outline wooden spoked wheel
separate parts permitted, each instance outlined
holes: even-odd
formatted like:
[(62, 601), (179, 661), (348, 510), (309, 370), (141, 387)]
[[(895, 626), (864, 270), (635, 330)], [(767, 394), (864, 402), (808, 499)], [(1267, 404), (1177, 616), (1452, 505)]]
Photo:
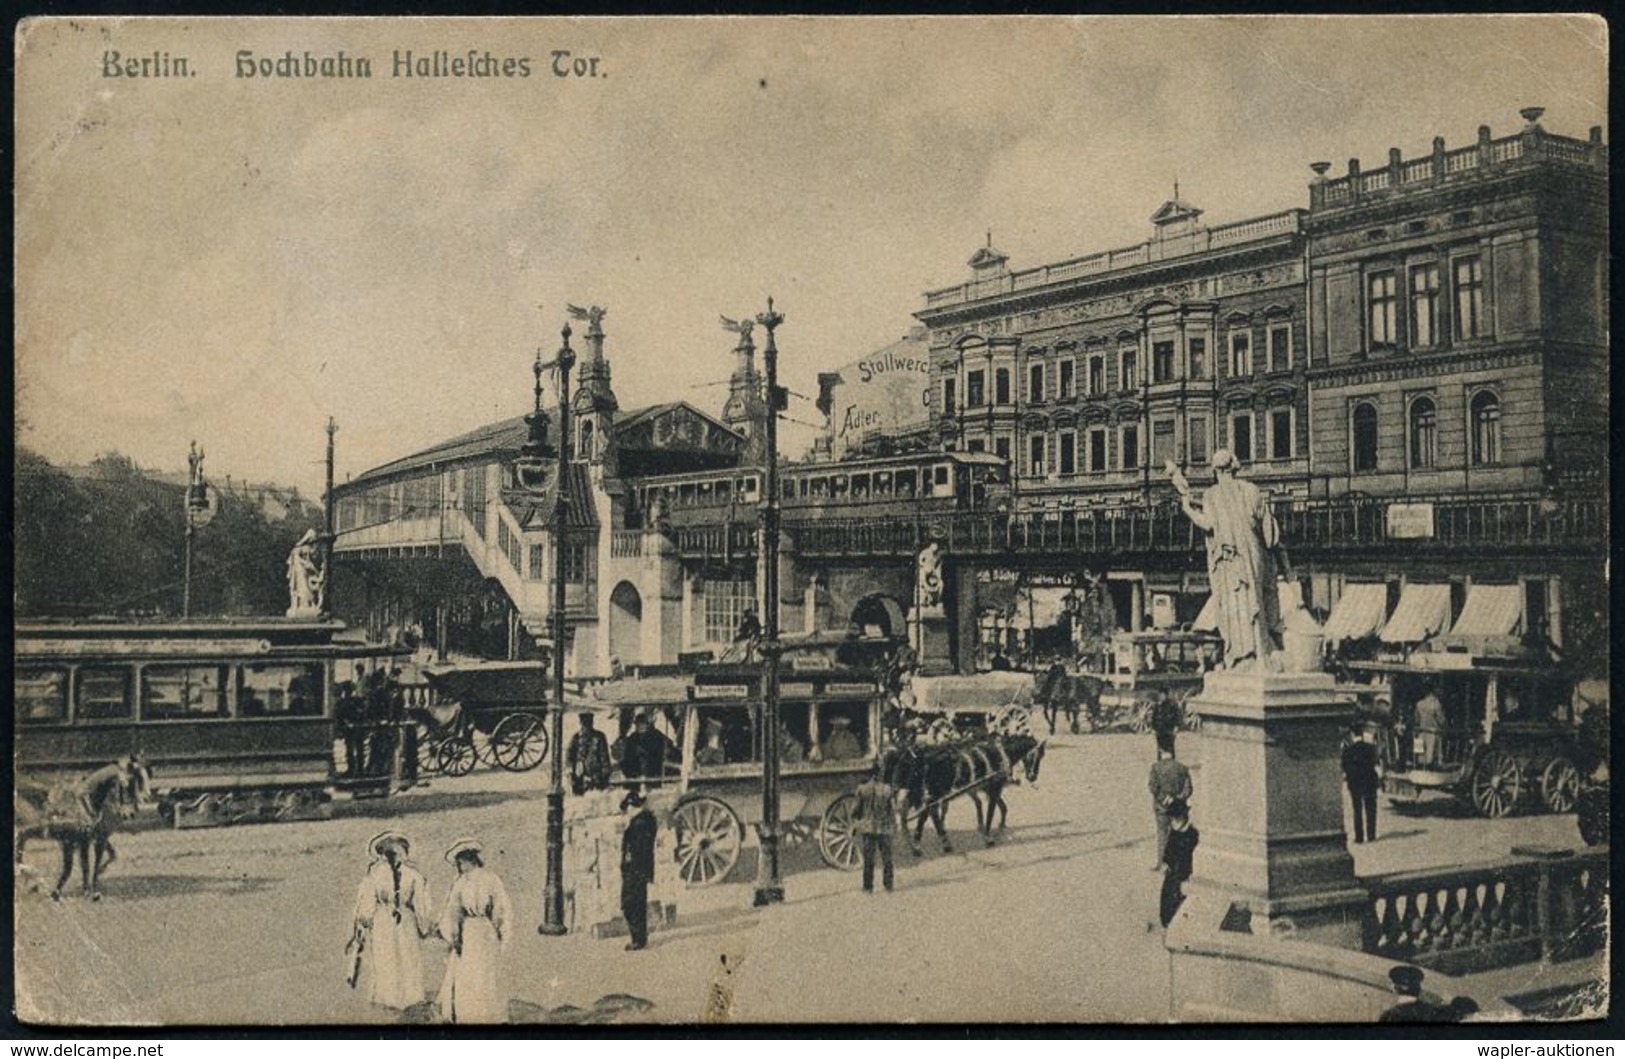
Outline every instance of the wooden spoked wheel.
[(1470, 781), (1470, 795), (1475, 809), (1486, 818), (1499, 818), (1511, 812), (1516, 806), (1523, 792), (1524, 779), (1522, 768), (1516, 758), (1504, 751), (1492, 749), (1482, 755), (1474, 766)]
[(497, 725), (490, 738), (491, 752), (497, 764), (504, 769), (515, 772), (529, 771), (539, 765), (547, 753), (549, 738), (542, 720), (533, 714), (514, 713), (507, 716)]
[(465, 739), (453, 738), (444, 741), (440, 747), (438, 755), (439, 770), (449, 776), (458, 777), (465, 775), (473, 770), (477, 762), (477, 756), (473, 743)]
[(724, 880), (738, 861), (743, 842), (743, 827), (739, 817), (731, 807), (718, 799), (702, 796), (683, 802), (674, 811), (675, 847), (679, 872), (686, 884), (693, 886), (710, 885)]
[(1546, 809), (1556, 813), (1565, 813), (1574, 809), (1580, 793), (1581, 779), (1578, 769), (1569, 758), (1558, 756), (1549, 761), (1542, 771), (1540, 779), (1540, 794)]
[(857, 798), (852, 794), (845, 794), (830, 804), (823, 813), (818, 834), (821, 857), (828, 866), (843, 871), (852, 871), (861, 866), (861, 840), (856, 827)]
[(417, 767), (420, 775), (432, 775), (440, 769), (439, 758), (442, 743), (435, 735), (431, 726), (422, 721), (415, 721), (417, 735), (416, 746)]

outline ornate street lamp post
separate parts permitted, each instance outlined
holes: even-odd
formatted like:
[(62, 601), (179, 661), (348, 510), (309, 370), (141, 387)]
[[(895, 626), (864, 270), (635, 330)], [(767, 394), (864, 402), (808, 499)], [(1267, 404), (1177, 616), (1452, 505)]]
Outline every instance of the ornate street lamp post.
[(774, 311), (772, 298), (768, 297), (768, 310), (755, 318), (768, 332), (764, 352), (766, 384), (765, 441), (766, 458), (765, 483), (766, 496), (761, 506), (762, 552), (764, 557), (762, 602), (764, 623), (760, 649), (763, 659), (763, 778), (759, 868), (753, 903), (755, 907), (784, 901), (784, 892), (780, 873), (779, 766), (779, 675), (781, 660), (778, 567), (779, 539), (779, 492), (777, 468), (776, 421), (785, 404), (777, 383), (777, 357), (775, 331), (785, 317)]
[[(563, 765), (564, 657), (567, 642), (565, 542), (568, 497), (567, 478), (570, 448), (569, 401), (569, 377), (576, 358), (569, 344), (572, 331), (567, 323), (562, 329), (562, 345), (552, 366), (558, 370), (559, 432), (552, 531), (554, 593), (551, 619), (552, 651), (552, 693), (548, 711), (551, 758), (546, 822), (546, 858), (544, 892), (544, 919), (537, 932), (544, 935), (561, 935), (567, 932), (564, 916), (563, 847), (564, 802)], [(546, 416), (541, 407), (541, 377), (546, 367), (538, 354), (535, 366), (535, 408), (530, 418), (530, 437), (522, 451), (527, 459), (539, 462), (546, 449)]]
[(188, 458), (189, 478), (184, 501), (185, 527), (184, 532), (183, 587), (182, 618), (190, 617), (193, 556), (193, 540), (196, 528), (208, 507), (207, 487), (202, 476), (201, 468), (205, 452), (193, 441), (190, 445)]

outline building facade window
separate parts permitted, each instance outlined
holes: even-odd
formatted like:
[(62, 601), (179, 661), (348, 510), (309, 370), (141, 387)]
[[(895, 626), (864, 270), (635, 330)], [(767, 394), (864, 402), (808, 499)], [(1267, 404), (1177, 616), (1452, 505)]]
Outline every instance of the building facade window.
[(529, 566), (528, 564), (529, 578), (533, 580), (543, 580), (547, 575), (544, 546), (539, 543), (531, 543), (528, 548)]
[(1231, 416), (1230, 425), (1230, 449), (1235, 458), (1243, 464), (1251, 463), (1253, 459), (1253, 422), (1251, 413), (1239, 413)]
[(1250, 331), (1232, 331), (1229, 336), (1230, 354), (1230, 373), (1232, 377), (1243, 377), (1252, 375), (1253, 367)]
[(995, 405), (1006, 405), (1011, 403), (1010, 371), (1006, 368), (998, 368), (995, 372)]
[(1208, 419), (1204, 416), (1190, 416), (1187, 425), (1187, 433), (1190, 464), (1198, 466), (1206, 464), (1209, 458), (1208, 443)]
[(1011, 445), (1010, 438), (1006, 437), (996, 437), (994, 443), (994, 451), (998, 458), (1006, 460), (1010, 458)]
[(1206, 379), (1208, 374), (1206, 341), (1204, 337), (1193, 337), (1188, 339), (1187, 348), (1190, 378), (1195, 380)]
[(1154, 342), (1152, 346), (1152, 383), (1164, 383), (1173, 381), (1175, 377), (1175, 343), (1169, 340)]
[(1431, 263), (1410, 268), (1410, 343), (1413, 348), (1430, 348), (1438, 343), (1438, 307), (1439, 275), (1437, 265)]
[(945, 415), (953, 415), (956, 411), (956, 380), (952, 378), (945, 378), (942, 383), (943, 411)]
[(1071, 432), (1064, 432), (1059, 435), (1058, 444), (1058, 470), (1061, 475), (1070, 475), (1075, 474), (1077, 469), (1076, 452), (1076, 435)]
[(966, 406), (970, 408), (980, 407), (986, 404), (986, 376), (984, 370), (974, 370), (967, 373)]
[(1057, 397), (1061, 400), (1067, 400), (1072, 398), (1074, 394), (1074, 362), (1069, 357), (1058, 362), (1058, 374)]
[(1131, 347), (1122, 349), (1120, 358), (1121, 368), (1121, 389), (1132, 390), (1137, 388), (1139, 384), (1137, 356), (1137, 350)]
[(1105, 357), (1096, 355), (1089, 358), (1088, 390), (1091, 395), (1099, 395), (1105, 393), (1107, 388), (1106, 382)]
[(1124, 424), (1120, 429), (1119, 453), (1120, 457), (1119, 465), (1122, 470), (1131, 470), (1138, 469), (1140, 465), (1140, 456), (1138, 440), (1138, 424)]
[(564, 570), (564, 578), (567, 583), (577, 584), (582, 583), (586, 580), (588, 568), (588, 554), (586, 546), (580, 543), (566, 543), (563, 550)]
[(1171, 419), (1157, 419), (1152, 422), (1152, 442), (1150, 456), (1151, 467), (1161, 468), (1176, 457), (1176, 436), (1175, 421)]
[(1039, 434), (1035, 434), (1029, 438), (1029, 459), (1028, 470), (1030, 475), (1034, 477), (1042, 477), (1045, 473), (1046, 436)]
[(1293, 415), (1289, 408), (1271, 410), (1269, 414), (1269, 458), (1273, 460), (1284, 460), (1291, 459), (1293, 455)]
[(1107, 468), (1107, 453), (1106, 432), (1105, 428), (1094, 428), (1089, 431), (1089, 471), (1095, 473), (1104, 472)]
[(1494, 464), (1500, 461), (1500, 435), (1501, 407), (1497, 394), (1486, 390), (1473, 395), (1470, 404), (1471, 428), (1471, 462), (1475, 465)]
[(1458, 340), (1466, 340), (1485, 336), (1489, 332), (1484, 315), (1482, 263), (1477, 254), (1456, 259), (1453, 264), (1455, 303), (1455, 335)]
[(1355, 405), (1351, 414), (1351, 465), (1354, 473), (1377, 471), (1378, 459), (1378, 415), (1374, 404), (1362, 402)]
[(982, 453), (986, 451), (986, 440), (983, 438), (973, 438), (968, 441), (967, 447), (967, 451), (971, 453)]
[(1436, 407), (1432, 399), (1427, 397), (1419, 397), (1411, 402), (1409, 416), (1410, 438), (1410, 466), (1414, 469), (1427, 469), (1436, 465), (1437, 424)]
[(713, 643), (731, 641), (745, 611), (756, 608), (756, 583), (752, 580), (707, 580), (704, 585), (705, 641)]
[(1372, 273), (1367, 278), (1368, 333), (1368, 346), (1372, 347), (1393, 345), (1397, 338), (1395, 277), (1391, 269)]
[(1044, 389), (1045, 375), (1044, 366), (1042, 362), (1029, 365), (1029, 378), (1028, 399), (1030, 403), (1042, 403), (1045, 399)]
[(1270, 328), (1268, 335), (1268, 370), (1272, 372), (1290, 370), (1292, 366), (1292, 333), (1290, 325), (1277, 325)]

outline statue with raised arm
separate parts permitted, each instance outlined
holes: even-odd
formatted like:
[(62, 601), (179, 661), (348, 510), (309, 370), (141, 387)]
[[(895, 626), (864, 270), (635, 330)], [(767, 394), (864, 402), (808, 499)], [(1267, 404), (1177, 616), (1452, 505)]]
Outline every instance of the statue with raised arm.
[(1167, 467), (1185, 513), (1205, 535), (1210, 588), (1217, 605), (1217, 627), (1224, 645), (1223, 668), (1240, 671), (1280, 671), (1281, 629), (1277, 584), (1280, 532), (1265, 495), (1255, 484), (1236, 478), (1237, 460), (1228, 449), (1215, 450), (1211, 462), (1217, 480), (1198, 501), (1193, 499), (1187, 478), (1170, 460)]
[(290, 606), (287, 612), (287, 617), (307, 617), (317, 615), (321, 612), (325, 585), (325, 576), (317, 558), (318, 536), (315, 529), (308, 529), (291, 551), (287, 560)]

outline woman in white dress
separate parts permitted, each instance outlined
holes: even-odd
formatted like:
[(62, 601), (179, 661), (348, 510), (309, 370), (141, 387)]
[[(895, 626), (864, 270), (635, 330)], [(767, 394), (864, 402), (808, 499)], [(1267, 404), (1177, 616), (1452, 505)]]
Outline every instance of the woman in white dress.
[(437, 931), (451, 948), (438, 1000), (443, 1020), (454, 1023), (494, 1023), (507, 1021), (507, 997), (500, 984), (500, 952), (511, 928), (512, 908), (501, 879), (483, 865), (481, 845), (467, 838), (451, 846), (445, 858), (457, 868), (458, 875), (452, 886)]
[(420, 939), (426, 936), (432, 923), (430, 890), (422, 874), (406, 861), (410, 848), (409, 841), (397, 831), (385, 831), (370, 841), (368, 849), (374, 859), (358, 889), (355, 913), (355, 930), (364, 945), (362, 959), (369, 976), (368, 997), (373, 1003), (401, 1011), (425, 1000)]

